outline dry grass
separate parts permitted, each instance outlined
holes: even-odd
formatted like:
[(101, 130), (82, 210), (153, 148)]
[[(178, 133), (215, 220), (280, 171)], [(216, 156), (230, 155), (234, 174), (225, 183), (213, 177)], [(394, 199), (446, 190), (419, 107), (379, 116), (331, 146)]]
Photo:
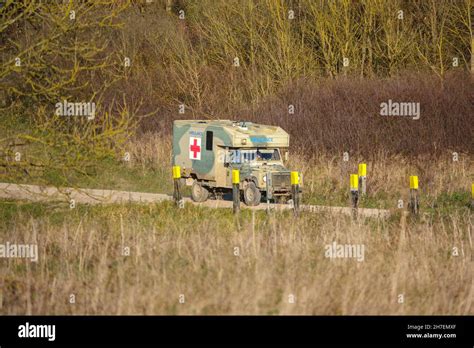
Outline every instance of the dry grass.
[[(449, 218), (414, 222), (402, 215), (387, 221), (364, 220), (354, 221), (348, 218), (320, 215), (304, 215), (296, 220), (290, 215), (270, 215), (246, 212), (238, 225), (230, 212), (226, 212), (189, 207), (179, 212), (170, 204), (155, 206), (118, 206), (99, 208), (80, 208), (74, 211), (41, 207), (20, 209), (1, 227), (2, 239), (17, 242), (38, 240), (41, 260), (36, 264), (23, 260), (2, 260), (1, 274), (2, 314), (356, 314), (473, 314), (472, 241), (472, 224), (470, 212), (452, 214)], [(363, 244), (366, 249), (363, 263), (349, 258), (332, 260), (325, 257), (325, 246), (333, 242)], [(130, 256), (122, 256), (123, 247), (130, 247)], [(70, 294), (76, 294), (76, 304), (68, 303)], [(398, 303), (398, 294), (404, 294), (405, 303)], [(459, 248), (459, 256), (452, 256), (453, 247)], [(179, 303), (180, 293), (185, 295), (185, 303)], [(296, 297), (296, 303), (289, 303), (290, 294)], [(240, 256), (233, 254), (238, 247)]]
[(452, 155), (447, 154), (435, 159), (425, 156), (421, 156), (415, 159), (410, 159), (400, 156), (390, 156), (380, 153), (369, 159), (359, 156), (350, 157), (348, 162), (343, 162), (343, 153), (333, 156), (322, 154), (309, 160), (297, 155), (289, 162), (289, 167), (296, 170), (302, 171), (305, 183), (305, 191), (304, 196), (305, 200), (328, 204), (343, 204), (348, 197), (349, 183), (349, 174), (358, 172), (358, 163), (367, 163), (367, 182), (368, 198), (361, 203), (376, 207), (395, 208), (399, 199), (407, 202), (409, 198), (409, 192), (408, 188), (410, 175), (418, 175), (420, 182), (420, 192), (423, 206), (435, 208), (440, 196), (458, 194), (464, 195), (462, 199), (465, 205), (468, 203), (468, 194), (471, 184), (474, 180), (474, 163), (471, 156), (458, 154), (458, 161), (453, 161)]

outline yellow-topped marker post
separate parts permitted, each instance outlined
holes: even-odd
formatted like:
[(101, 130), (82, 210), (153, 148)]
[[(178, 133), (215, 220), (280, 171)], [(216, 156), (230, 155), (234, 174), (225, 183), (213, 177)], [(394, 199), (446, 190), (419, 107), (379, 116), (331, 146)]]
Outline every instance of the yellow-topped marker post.
[(419, 186), (418, 181), (418, 177), (416, 176), (410, 176), (410, 189), (417, 190), (418, 190)]
[(295, 215), (297, 215), (299, 211), (299, 173), (296, 171), (292, 171), (290, 175), (291, 183), (291, 185), (293, 205)]
[(474, 210), (474, 183), (472, 183), (471, 188), (471, 208), (473, 208)]
[(418, 176), (410, 176), (409, 182), (410, 184), (410, 199), (409, 208), (411, 212), (415, 215), (417, 215), (419, 210), (419, 206), (418, 189), (419, 189)]
[(350, 191), (352, 206), (353, 208), (357, 208), (358, 201), (359, 197), (359, 176), (356, 174), (351, 174), (350, 177)]
[(360, 163), (358, 167), (359, 185), (359, 194), (362, 195), (366, 195), (366, 183), (367, 169), (367, 165), (364, 163)]
[(233, 210), (234, 214), (238, 214), (240, 210), (240, 173), (238, 169), (233, 169), (232, 172), (232, 182), (233, 202)]
[(173, 165), (172, 170), (174, 185), (174, 190), (173, 197), (175, 201), (179, 208), (183, 208), (184, 206), (183, 201), (181, 196), (180, 187), (181, 171), (180, 166), (174, 166)]
[(181, 166), (173, 166), (172, 171), (173, 169), (173, 179), (179, 179), (181, 178), (180, 167)]

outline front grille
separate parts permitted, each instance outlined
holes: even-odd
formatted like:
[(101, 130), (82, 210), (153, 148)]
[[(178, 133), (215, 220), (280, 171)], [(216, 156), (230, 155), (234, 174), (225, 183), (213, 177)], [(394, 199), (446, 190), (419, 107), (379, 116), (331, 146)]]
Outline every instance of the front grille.
[(284, 188), (289, 189), (291, 186), (290, 173), (273, 173), (272, 176), (272, 184), (275, 189), (282, 188)]

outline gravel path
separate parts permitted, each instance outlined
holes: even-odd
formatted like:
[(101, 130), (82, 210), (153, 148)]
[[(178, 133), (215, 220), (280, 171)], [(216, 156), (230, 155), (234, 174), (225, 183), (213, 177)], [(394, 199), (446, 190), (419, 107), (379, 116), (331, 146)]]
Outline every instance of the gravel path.
[[(33, 201), (37, 202), (52, 201), (64, 201), (69, 202), (74, 199), (75, 203), (84, 204), (100, 204), (123, 203), (135, 202), (140, 203), (153, 203), (172, 200), (172, 196), (164, 194), (123, 191), (95, 189), (67, 188), (45, 187), (47, 186), (0, 183), (0, 198)], [(301, 211), (318, 212), (326, 212), (340, 214), (353, 215), (353, 210), (349, 207), (336, 207), (309, 205), (300, 205)], [(186, 203), (213, 208), (232, 208), (232, 201), (222, 200), (209, 200), (203, 203), (196, 203), (187, 197), (183, 199)], [(358, 216), (386, 218), (390, 215), (390, 211), (381, 209), (358, 208), (357, 212)], [(264, 210), (268, 209), (275, 210), (281, 210), (292, 209), (288, 204), (267, 204), (263, 203), (255, 207), (247, 207), (242, 203), (240, 208), (249, 209)]]

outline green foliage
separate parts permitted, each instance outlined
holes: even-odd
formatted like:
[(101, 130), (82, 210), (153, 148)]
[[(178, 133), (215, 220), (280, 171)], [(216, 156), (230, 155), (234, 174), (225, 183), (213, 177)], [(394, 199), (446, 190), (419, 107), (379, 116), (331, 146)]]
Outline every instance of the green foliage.
[[(91, 168), (103, 159), (114, 157), (134, 129), (134, 121), (126, 103), (104, 102), (106, 89), (123, 77), (115, 72), (116, 53), (109, 43), (112, 35), (121, 25), (117, 18), (128, 6), (128, 2), (118, 5), (111, 1), (98, 4), (50, 2), (17, 2), (9, 1), (0, 8), (3, 21), (0, 27), (2, 59), (0, 66), (0, 109), (6, 122), (0, 131), (0, 179), (5, 180), (17, 180), (25, 175), (41, 176), (36, 171), (43, 172), (47, 183), (67, 183), (68, 172), (87, 175)], [(96, 104), (95, 115), (90, 119), (83, 116), (58, 115), (56, 104), (65, 101), (76, 103), (92, 103)]]

